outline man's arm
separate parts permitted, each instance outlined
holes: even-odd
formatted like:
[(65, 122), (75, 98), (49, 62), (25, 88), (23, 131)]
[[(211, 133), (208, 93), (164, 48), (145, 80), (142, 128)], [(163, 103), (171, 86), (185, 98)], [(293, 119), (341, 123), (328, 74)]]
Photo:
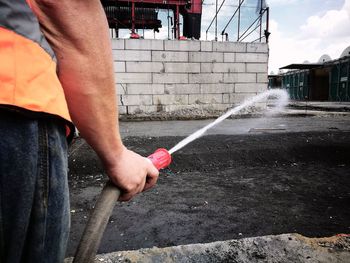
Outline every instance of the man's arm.
[(156, 183), (158, 176), (158, 170), (143, 157), (125, 148), (120, 138), (116, 100), (114, 75), (111, 46), (109, 36), (108, 27), (104, 11), (99, 0), (31, 0), (31, 6), (39, 21), (45, 36), (56, 54), (58, 63), (58, 76), (63, 87), (71, 116), (80, 133), (98, 154), (111, 180), (124, 191), (121, 200), (127, 200), (137, 193), (149, 188)]

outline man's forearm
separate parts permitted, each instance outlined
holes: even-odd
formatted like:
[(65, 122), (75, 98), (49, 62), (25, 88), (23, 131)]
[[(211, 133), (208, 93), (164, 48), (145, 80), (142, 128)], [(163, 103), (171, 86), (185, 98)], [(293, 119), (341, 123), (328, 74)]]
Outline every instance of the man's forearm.
[(113, 162), (118, 149), (122, 147), (118, 126), (118, 122), (112, 54), (107, 23), (104, 12), (99, 0), (72, 1), (66, 0), (57, 1), (53, 0), (32, 0), (32, 7), (38, 18), (45, 35), (57, 56), (58, 66), (58, 75), (63, 87), (72, 119), (83, 136), (94, 149), (105, 164)]

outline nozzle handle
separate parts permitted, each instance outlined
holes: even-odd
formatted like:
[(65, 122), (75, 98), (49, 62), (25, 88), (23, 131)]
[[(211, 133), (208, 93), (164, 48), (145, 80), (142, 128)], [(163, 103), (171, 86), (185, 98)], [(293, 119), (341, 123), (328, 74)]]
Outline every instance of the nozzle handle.
[(158, 170), (163, 169), (169, 166), (172, 160), (171, 157), (170, 153), (165, 149), (163, 148), (159, 148), (152, 154), (147, 157), (153, 164)]

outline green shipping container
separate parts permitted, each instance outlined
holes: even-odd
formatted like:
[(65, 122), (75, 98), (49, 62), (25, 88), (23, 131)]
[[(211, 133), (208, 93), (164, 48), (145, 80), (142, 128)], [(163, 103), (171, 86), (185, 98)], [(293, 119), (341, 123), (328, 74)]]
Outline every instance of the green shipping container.
[(288, 93), (290, 98), (292, 98), (291, 88), (290, 81), (290, 75), (284, 75), (282, 80), (283, 86), (283, 88), (287, 90)]
[(288, 90), (288, 92), (290, 99), (293, 99), (293, 95), (291, 81), (291, 75), (289, 74), (287, 75), (285, 75), (286, 85), (286, 86)]
[(344, 62), (346, 63), (340, 63), (340, 70), (339, 89), (339, 96), (341, 101), (349, 101), (348, 86), (349, 74), (349, 63)]
[(332, 101), (350, 101), (350, 86), (349, 82), (350, 76), (350, 59), (347, 59), (349, 60), (333, 65), (333, 66), (330, 73), (330, 86), (329, 99)]
[(293, 76), (293, 90), (294, 98), (295, 100), (299, 100), (299, 96), (298, 92), (299, 86), (299, 80), (298, 73), (295, 73), (291, 76)]
[(295, 100), (296, 98), (295, 94), (294, 81), (294, 74), (290, 74), (290, 81), (291, 95), (291, 99)]
[(292, 75), (289, 74), (287, 77), (289, 78), (287, 78), (288, 80), (288, 85), (290, 97), (290, 99), (294, 99), (293, 89), (292, 80)]
[(348, 68), (347, 83), (347, 101), (350, 101), (350, 58), (348, 58)]
[(299, 72), (297, 75), (298, 77), (297, 82), (298, 80), (297, 85), (297, 95), (299, 100), (304, 100), (303, 92), (304, 86), (304, 76), (303, 72)]
[(309, 73), (306, 71), (304, 71), (299, 73), (299, 98), (302, 100), (308, 100), (309, 98)]
[(293, 75), (289, 74), (288, 77), (289, 84), (288, 82), (289, 87), (290, 99), (294, 100), (295, 99), (294, 95), (293, 80)]
[(330, 72), (330, 85), (329, 100), (332, 101), (337, 101), (339, 100), (338, 91), (338, 87), (339, 69), (338, 64), (334, 64)]

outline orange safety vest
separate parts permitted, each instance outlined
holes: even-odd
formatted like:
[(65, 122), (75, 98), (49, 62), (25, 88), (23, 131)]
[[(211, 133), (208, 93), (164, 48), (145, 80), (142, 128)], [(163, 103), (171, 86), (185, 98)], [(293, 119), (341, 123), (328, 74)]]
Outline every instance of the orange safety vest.
[(25, 0), (0, 0), (0, 105), (5, 106), (19, 107), (26, 110), (36, 113), (44, 113), (58, 116), (70, 122), (71, 120), (64, 94), (64, 92), (56, 73), (56, 59), (53, 51), (40, 30), (38, 21), (36, 17)]

